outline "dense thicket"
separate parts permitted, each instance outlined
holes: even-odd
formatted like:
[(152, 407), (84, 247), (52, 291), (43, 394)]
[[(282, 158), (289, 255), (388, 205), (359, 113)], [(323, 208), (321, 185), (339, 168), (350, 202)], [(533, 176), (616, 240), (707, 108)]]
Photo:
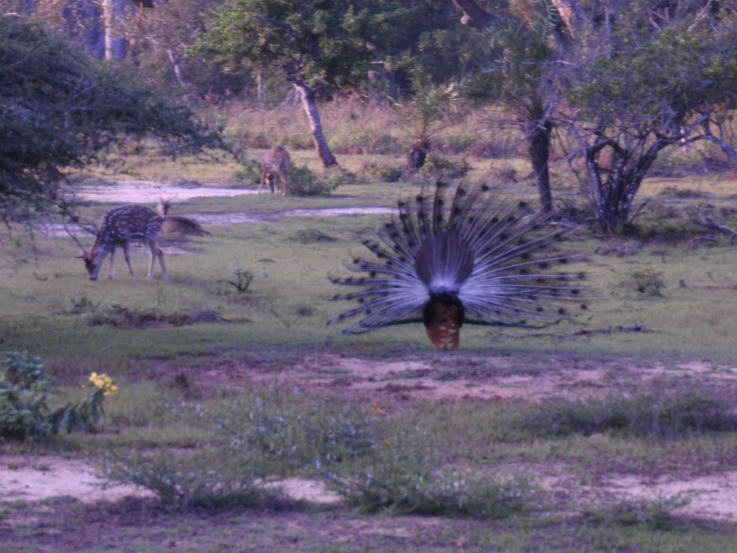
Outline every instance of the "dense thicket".
[(0, 176), (0, 214), (7, 219), (17, 217), (29, 208), (44, 209), (59, 202), (57, 188), (64, 169), (80, 166), (104, 152), (108, 146), (125, 137), (159, 137), (171, 153), (199, 150), (218, 143), (218, 138), (202, 126), (188, 107), (171, 105), (161, 100), (155, 91), (130, 72), (96, 62), (64, 40), (35, 25), (11, 16), (0, 16)]

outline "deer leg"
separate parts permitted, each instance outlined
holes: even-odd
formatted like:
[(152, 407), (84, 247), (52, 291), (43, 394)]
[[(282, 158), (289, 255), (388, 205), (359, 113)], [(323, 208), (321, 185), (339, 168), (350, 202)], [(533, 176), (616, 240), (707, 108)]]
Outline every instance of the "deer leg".
[(288, 185), (286, 177), (280, 175), (281, 193), (282, 197), (287, 195), (287, 185)]
[(162, 279), (168, 279), (169, 277), (165, 265), (163, 251), (159, 248), (155, 242), (149, 242), (150, 255), (150, 263), (147, 278), (150, 279), (153, 277), (153, 272), (156, 258), (158, 259), (162, 270)]
[[(135, 274), (130, 261), (129, 250), (129, 244), (126, 240), (122, 245), (124, 255), (132, 280), (137, 278)], [(112, 270), (112, 252), (111, 253), (111, 272)], [(111, 277), (112, 279), (112, 272)]]
[(267, 182), (267, 178), (268, 173), (262, 170), (261, 175), (261, 177), (259, 187), (256, 194), (260, 194), (264, 186)]
[[(113, 246), (110, 251), (109, 254), (110, 258), (109, 273), (108, 277), (109, 279), (113, 279), (113, 271), (114, 261), (115, 251), (115, 247)], [(104, 260), (105, 259), (100, 259), (100, 263), (101, 265)]]

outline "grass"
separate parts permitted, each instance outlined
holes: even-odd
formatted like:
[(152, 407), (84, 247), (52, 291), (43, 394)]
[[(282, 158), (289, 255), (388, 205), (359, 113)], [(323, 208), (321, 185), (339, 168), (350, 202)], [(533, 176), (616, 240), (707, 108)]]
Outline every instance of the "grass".
[[(573, 493), (562, 499), (539, 484), (546, 477), (565, 476), (569, 481), (597, 485), (613, 474), (682, 476), (734, 469), (737, 434), (734, 429), (733, 344), (737, 331), (732, 300), (737, 251), (726, 241), (702, 241), (687, 221), (697, 208), (721, 215), (725, 224), (734, 225), (729, 196), (735, 182), (725, 174), (656, 177), (645, 182), (640, 198), (651, 200), (639, 216), (639, 238), (598, 238), (576, 231), (568, 245), (590, 253), (582, 265), (589, 272), (590, 308), (585, 315), (541, 331), (463, 327), (461, 352), (431, 351), (421, 326), (396, 327), (361, 336), (343, 336), (323, 323), (344, 307), (327, 300), (337, 292), (328, 278), (344, 274), (353, 254), (364, 253), (359, 240), (375, 233), (387, 215), (284, 217), (289, 210), (358, 206), (388, 206), (420, 189), (418, 181), (381, 182), (384, 169), (403, 165), (399, 151), (410, 129), (398, 130), (387, 115), (371, 117), (356, 106), (341, 106), (338, 113), (325, 113), (328, 129), (338, 121), (371, 119), (371, 125), (347, 125), (336, 143), (340, 163), (358, 177), (326, 197), (237, 196), (186, 200), (178, 211), (190, 213), (247, 213), (264, 217), (259, 223), (216, 226), (214, 237), (164, 237), (171, 281), (144, 280), (147, 255), (137, 249), (133, 257), (139, 280), (130, 280), (120, 259), (115, 281), (88, 282), (72, 240), (16, 227), (0, 236), (0, 293), (3, 298), (0, 345), (5, 351), (27, 351), (42, 358), (54, 378), (58, 401), (79, 397), (79, 387), (93, 370), (111, 375), (122, 392), (106, 400), (104, 425), (98, 434), (77, 433), (29, 443), (0, 442), (1, 453), (43, 453), (106, 458), (120, 480), (149, 486), (177, 513), (145, 502), (92, 507), (61, 501), (55, 515), (46, 506), (3, 503), (0, 517), (24, 521), (0, 533), (17, 551), (40, 552), (53, 540), (57, 551), (164, 551), (172, 543), (192, 551), (238, 551), (247, 542), (251, 551), (449, 551), (461, 548), (470, 551), (579, 551), (670, 552), (734, 550), (735, 525), (681, 519), (678, 496), (631, 502), (613, 496), (598, 504)], [(539, 380), (562, 379), (546, 400), (403, 401), (402, 388), (429, 379), (438, 382), (503, 382), (519, 393)], [(172, 161), (128, 151), (123, 158), (129, 175), (172, 181), (184, 178), (229, 187), (237, 167), (225, 159)], [(304, 132), (293, 113), (233, 112), (230, 129), (251, 143), (246, 155), (254, 157), (270, 143), (304, 145)], [(436, 140), (438, 154), (470, 166), (469, 181), (529, 173), (521, 158), (480, 159), (458, 145), (474, 142), (470, 129), (448, 129)], [(295, 475), (326, 480), (346, 498), (343, 507), (320, 508), (260, 495), (262, 479)], [(345, 356), (398, 364), (395, 371), (363, 379), (385, 387), (359, 392), (350, 386), (361, 378), (333, 360)], [(562, 165), (554, 166), (555, 197), (580, 206), (580, 194)], [(98, 529), (105, 546), (73, 537), (82, 523)], [(312, 151), (294, 150), (294, 163), (321, 170)], [(109, 206), (88, 201), (80, 209), (88, 220), (96, 220)], [(369, 519), (358, 512), (425, 516)], [(90, 177), (115, 180), (121, 173), (93, 170)], [(534, 197), (534, 186), (523, 180), (514, 191)], [(247, 287), (232, 285), (238, 274), (253, 276)], [(427, 367), (419, 371), (401, 365), (419, 360)], [(50, 531), (32, 518), (41, 509)], [(243, 135), (250, 128), (259, 129), (259, 136)], [(514, 138), (503, 149), (514, 154)]]

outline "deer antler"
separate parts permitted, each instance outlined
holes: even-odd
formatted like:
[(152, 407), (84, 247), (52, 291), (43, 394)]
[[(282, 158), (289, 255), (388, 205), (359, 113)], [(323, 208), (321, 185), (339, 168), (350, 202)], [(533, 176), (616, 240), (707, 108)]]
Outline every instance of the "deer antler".
[(162, 216), (168, 216), (168, 211), (177, 195), (171, 197), (166, 199), (164, 197), (160, 197), (159, 202), (157, 206), (157, 212)]

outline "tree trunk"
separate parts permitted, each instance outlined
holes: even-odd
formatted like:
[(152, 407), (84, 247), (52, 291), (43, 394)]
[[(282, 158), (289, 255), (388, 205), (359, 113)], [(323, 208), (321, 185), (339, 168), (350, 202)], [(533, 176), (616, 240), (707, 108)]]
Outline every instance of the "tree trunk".
[(256, 78), (257, 84), (257, 102), (259, 106), (263, 106), (265, 102), (265, 80), (264, 71), (262, 67), (258, 67), (257, 72)]
[(537, 183), (538, 192), (541, 205), (544, 212), (551, 212), (553, 209), (553, 203), (550, 182), (549, 163), (552, 123), (546, 119), (541, 121), (532, 121), (528, 130), (529, 153), (533, 172)]
[(322, 161), (325, 168), (338, 167), (338, 163), (331, 151), (325, 138), (313, 90), (305, 84), (293, 82), (292, 85), (299, 93), (301, 102), (309, 121), (314, 145), (319, 157)]
[(179, 57), (173, 49), (169, 48), (168, 47), (167, 51), (169, 58), (172, 63), (176, 79), (179, 84), (182, 88), (186, 88), (186, 83), (182, 76), (181, 67), (179, 61)]
[(116, 20), (120, 15), (122, 7), (120, 0), (102, 0), (102, 5), (104, 32), (105, 41), (104, 56), (104, 60), (119, 60), (123, 58), (124, 54), (124, 41), (117, 29), (117, 24)]

